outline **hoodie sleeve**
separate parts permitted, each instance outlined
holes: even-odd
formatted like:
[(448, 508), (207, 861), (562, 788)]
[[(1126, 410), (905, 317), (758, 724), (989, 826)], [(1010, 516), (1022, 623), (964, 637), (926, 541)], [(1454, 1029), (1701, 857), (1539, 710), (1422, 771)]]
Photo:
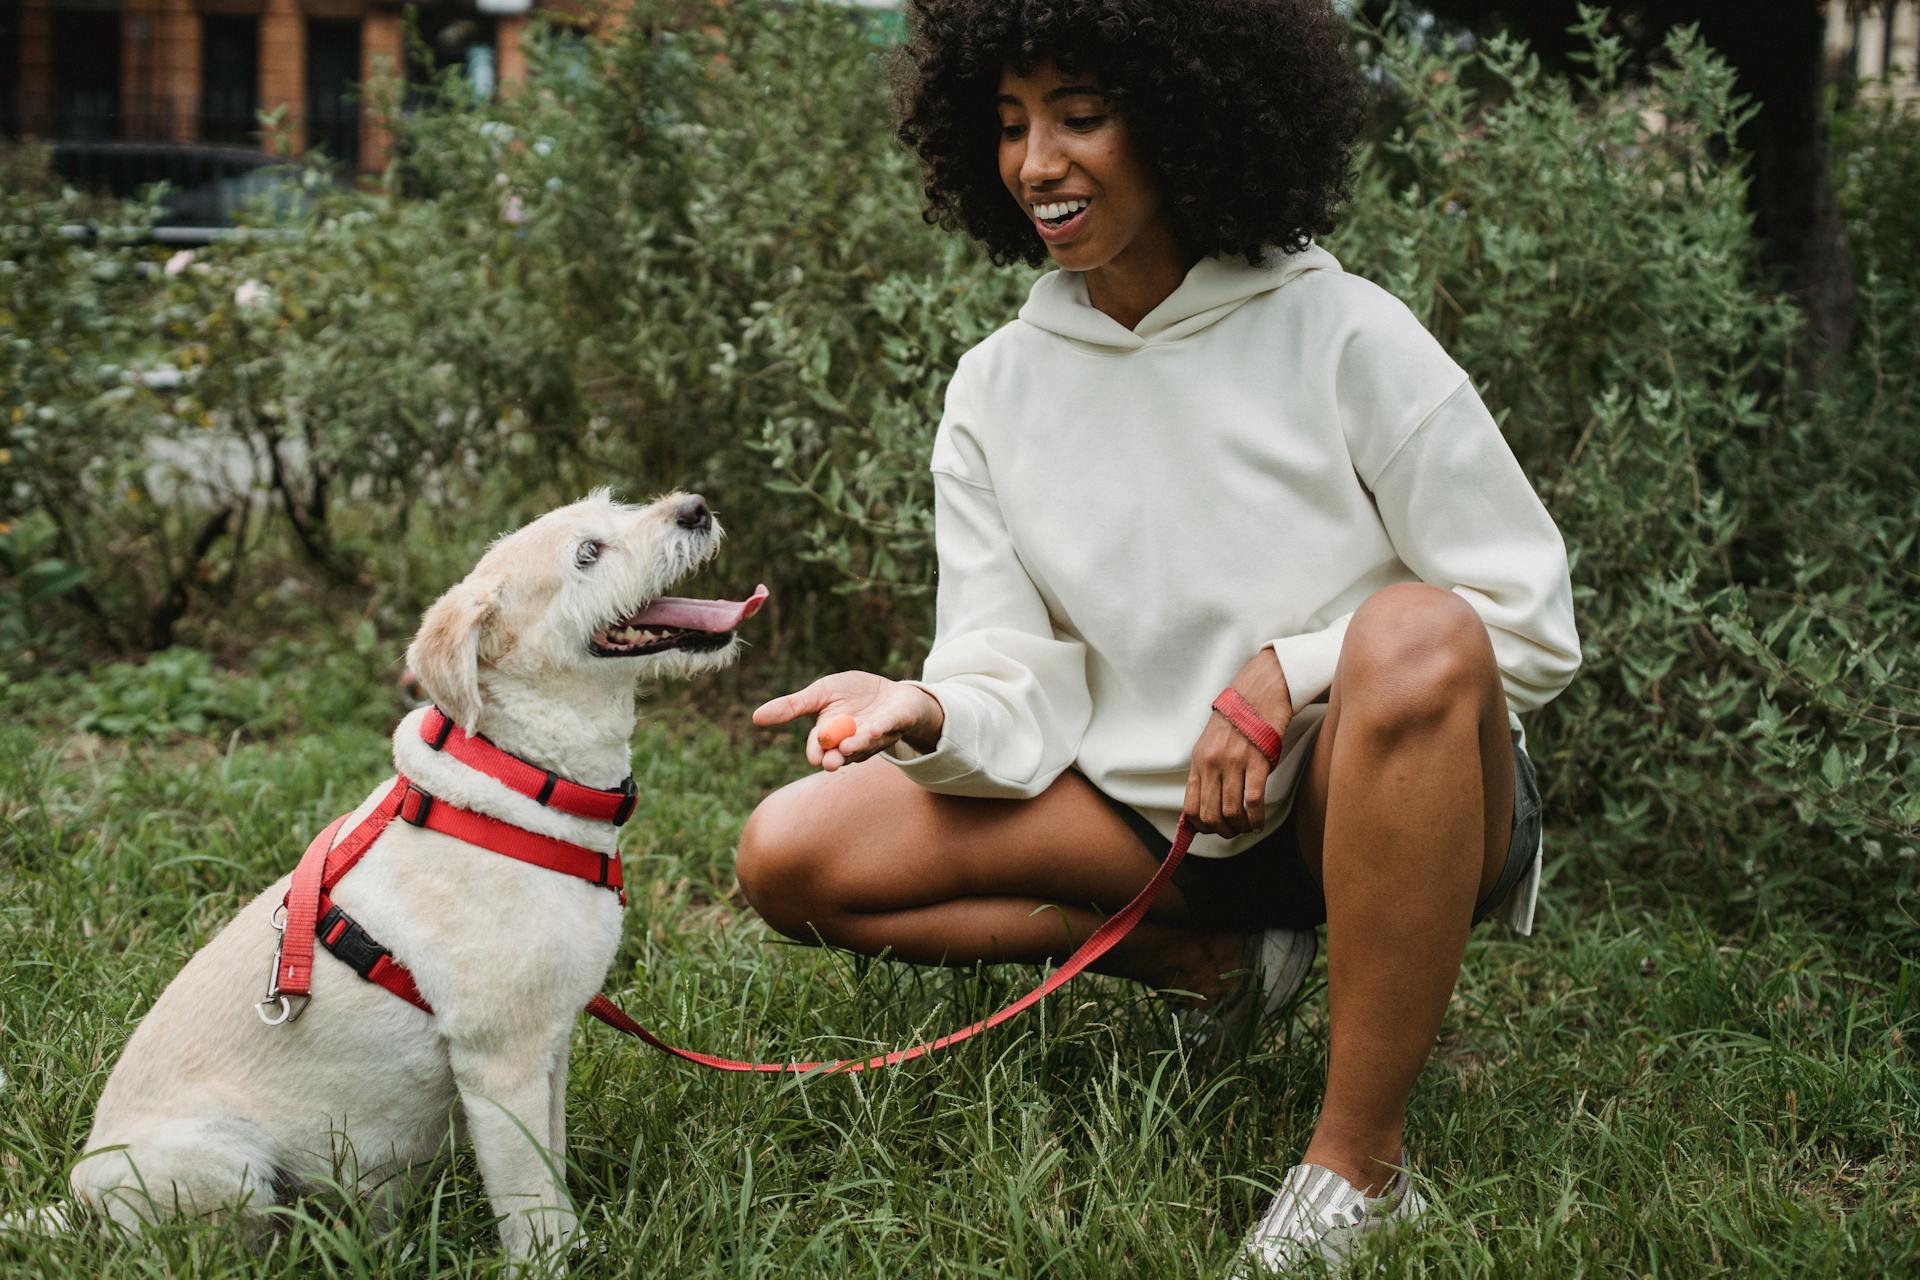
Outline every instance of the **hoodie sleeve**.
[(1056, 637), (1047, 607), (1020, 561), (1004, 521), (979, 445), (960, 370), (949, 387), (931, 464), (935, 487), (935, 540), (938, 564), (936, 635), (920, 684), (940, 701), (946, 718), (934, 752), (919, 754), (903, 742), (895, 744), (888, 757), (919, 785), (937, 793), (1023, 799), (1042, 793), (1074, 760), (1091, 713), (1083, 643)]
[[(1533, 711), (1569, 684), (1581, 660), (1572, 607), (1569, 566), (1561, 536), (1467, 377), (1400, 301), (1370, 285), (1367, 293), (1339, 356), (1337, 393), (1342, 425), (1357, 474), (1371, 493), (1397, 556), (1421, 580), (1451, 590), (1472, 605), (1488, 629), (1509, 706), (1515, 712)], [(1297, 710), (1329, 689), (1351, 612), (1321, 630), (1273, 642)]]

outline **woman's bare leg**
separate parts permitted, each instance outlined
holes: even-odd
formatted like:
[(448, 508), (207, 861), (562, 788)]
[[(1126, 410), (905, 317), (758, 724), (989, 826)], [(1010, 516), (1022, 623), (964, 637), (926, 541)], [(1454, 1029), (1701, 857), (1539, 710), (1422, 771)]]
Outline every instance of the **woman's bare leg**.
[(1426, 1062), (1457, 979), (1474, 905), (1497, 880), (1506, 862), (1513, 808), (1513, 758), (1504, 696), (1484, 624), (1464, 601), (1435, 587), (1411, 584), (1378, 592), (1355, 615), (1343, 644), (1328, 710), (1296, 801), (1302, 854), (1325, 888), (1331, 1055), (1320, 1120), (1304, 1157), (1371, 1191), (1387, 1184), (1400, 1157), (1405, 1110), (1415, 1079)]
[[(1085, 779), (1070, 772), (1033, 800), (1000, 800), (945, 796), (927, 792), (885, 761), (876, 759), (800, 779), (770, 796), (755, 810), (742, 834), (737, 869), (746, 897), (769, 923), (792, 938), (921, 963), (1036, 962), (1064, 959), (1107, 916), (1134, 897), (1158, 864)], [(1242, 953), (1242, 935), (1189, 929), (1179, 891), (1170, 884), (1142, 923), (1093, 967), (1102, 972), (1205, 995), (1219, 991), (1221, 973), (1238, 968)]]

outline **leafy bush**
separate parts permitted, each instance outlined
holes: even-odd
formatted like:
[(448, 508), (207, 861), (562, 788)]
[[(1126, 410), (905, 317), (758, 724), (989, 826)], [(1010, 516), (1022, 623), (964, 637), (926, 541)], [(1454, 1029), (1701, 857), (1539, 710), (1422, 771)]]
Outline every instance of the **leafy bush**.
[[(18, 586), (15, 595), (34, 594), (34, 620), (24, 627), (43, 643), (83, 619), (90, 633), (122, 647), (166, 644), (213, 537), (205, 503), (181, 499), (196, 483), (150, 451), (150, 441), (184, 435), (195, 410), (148, 386), (143, 374), (165, 355), (152, 251), (131, 249), (119, 240), (70, 237), (62, 228), (85, 222), (93, 207), (71, 191), (47, 193), (24, 183), (0, 188), (0, 442), (10, 511), (49, 531), (32, 554), (59, 560), (83, 572), (51, 596)], [(129, 206), (117, 211), (116, 221), (135, 230), (152, 215), (149, 208)]]
[(17, 524), (0, 524), (0, 644), (11, 650), (33, 650), (50, 638), (40, 630), (48, 606), (75, 591), (86, 581), (87, 568), (71, 564), (59, 558), (55, 545), (58, 536), (44, 517), (31, 517)]
[(1898, 440), (1915, 425), (1913, 410), (1882, 394), (1877, 415), (1854, 416), (1851, 387), (1801, 392), (1789, 378), (1798, 315), (1758, 286), (1734, 133), (1744, 113), (1727, 67), (1682, 30), (1643, 87), (1621, 82), (1621, 49), (1593, 11), (1582, 22), (1592, 72), (1576, 87), (1545, 73), (1522, 46), (1498, 38), (1468, 57), (1381, 34), (1377, 62), (1402, 117), (1364, 165), (1350, 220), (1332, 245), (1348, 264), (1403, 296), (1474, 376), (1568, 539), (1587, 666), (1538, 722), (1553, 798), (1570, 812), (1602, 815), (1609, 845), (1669, 867), (1689, 848), (1740, 879), (1807, 843), (1806, 821), (1843, 836), (1873, 829), (1906, 839), (1920, 831), (1911, 688), (1913, 609), (1912, 463)]
[(269, 695), (265, 686), (244, 678), (215, 672), (208, 654), (191, 649), (172, 649), (155, 654), (141, 664), (115, 663), (99, 671), (86, 690), (90, 704), (76, 725), (80, 730), (113, 737), (166, 738), (177, 734), (202, 735), (215, 729), (244, 727), (268, 715)]

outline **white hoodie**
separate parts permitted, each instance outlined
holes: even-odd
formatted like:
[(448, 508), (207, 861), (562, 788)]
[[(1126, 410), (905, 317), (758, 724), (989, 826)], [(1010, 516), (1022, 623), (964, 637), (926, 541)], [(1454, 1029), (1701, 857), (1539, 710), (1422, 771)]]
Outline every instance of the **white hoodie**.
[[(1254, 269), (1240, 260), (1205, 259), (1132, 332), (1090, 305), (1083, 274), (1056, 270), (1039, 278), (1019, 315), (959, 360), (933, 449), (938, 567), (936, 637), (923, 680), (945, 708), (945, 730), (931, 754), (898, 745), (890, 758), (918, 783), (938, 793), (1021, 798), (1037, 795), (1071, 766), (1172, 837), (1184, 798), (1192, 750), (1218, 693), (1263, 644), (1276, 650), (1297, 713), (1268, 786), (1268, 833), (1283, 819), (1321, 718), (1348, 619), (1366, 597), (1394, 582), (1426, 581), (1456, 591), (1486, 621), (1512, 713), (1540, 707), (1568, 683), (1579, 663), (1566, 556), (1557, 531), (1465, 375), (1401, 302), (1313, 247)], [(1530, 931), (1539, 859), (1503, 913), (1515, 929)], [(1232, 856), (1262, 836), (1197, 837), (1193, 856)]]

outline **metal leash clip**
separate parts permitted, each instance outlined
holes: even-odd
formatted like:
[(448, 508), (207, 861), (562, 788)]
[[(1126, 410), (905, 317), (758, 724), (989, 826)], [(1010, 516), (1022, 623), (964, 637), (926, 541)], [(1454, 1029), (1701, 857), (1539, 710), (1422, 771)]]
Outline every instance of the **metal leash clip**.
[(284, 903), (275, 909), (269, 921), (276, 932), (271, 968), (265, 998), (256, 1004), (256, 1013), (266, 1026), (279, 1026), (297, 1020), (309, 1002), (310, 997), (305, 995), (289, 996), (280, 992), (279, 983), (286, 919), (286, 908)]

